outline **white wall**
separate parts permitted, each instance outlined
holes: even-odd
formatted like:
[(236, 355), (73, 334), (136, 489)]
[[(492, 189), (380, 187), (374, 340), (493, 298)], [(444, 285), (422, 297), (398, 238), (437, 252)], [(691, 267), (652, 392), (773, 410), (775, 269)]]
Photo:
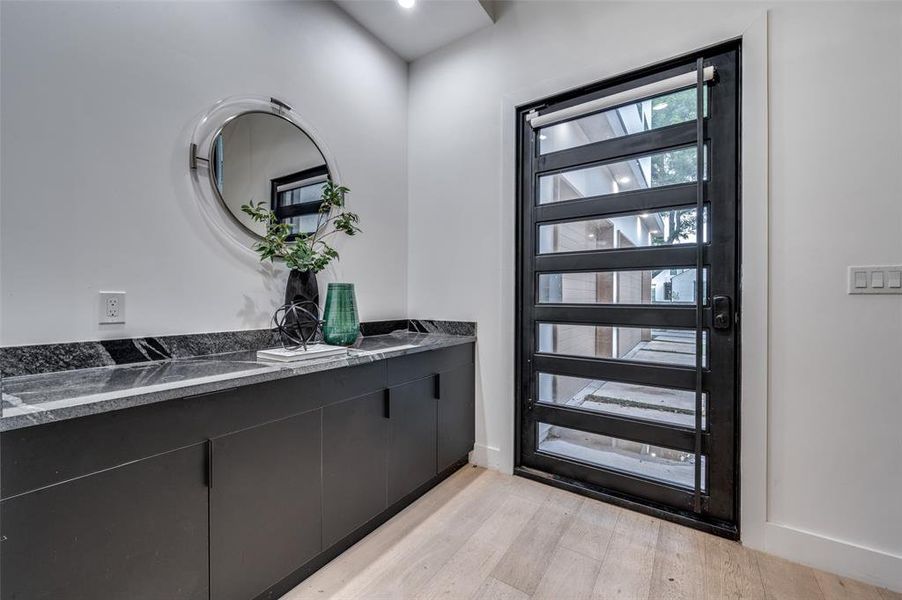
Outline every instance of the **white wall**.
[[(0, 344), (7, 345), (265, 327), (284, 290), (285, 271), (270, 273), (251, 252), (235, 247), (202, 219), (187, 166), (189, 138), (198, 118), (219, 98), (248, 94), (271, 95), (290, 103), (314, 128), (334, 156), (344, 183), (350, 187), (349, 207), (361, 215), (362, 235), (339, 245), (342, 261), (319, 277), (322, 291), (329, 280), (355, 281), (362, 319), (396, 318), (406, 313), (407, 212), (406, 187), (406, 64), (330, 3), (206, 2), (3, 2), (0, 8), (2, 183), (0, 190), (0, 242), (2, 293)], [(128, 322), (123, 326), (97, 326), (97, 291), (126, 290)]]
[(771, 138), (769, 221), (764, 169), (746, 187), (762, 191), (749, 201), (747, 250), (743, 297), (769, 299), (743, 308), (748, 330), (743, 350), (746, 357), (743, 444), (743, 538), (749, 544), (783, 556), (902, 590), (902, 433), (902, 362), (902, 297), (846, 296), (846, 266), (902, 262), (902, 211), (899, 161), (902, 156), (902, 4), (782, 3), (771, 12), (769, 49), (763, 3), (666, 3), (523, 2), (502, 4), (496, 25), (414, 62), (410, 70), (409, 165), (410, 230), (408, 303), (411, 314), (479, 321), (479, 346), (476, 461), (506, 471), (513, 465), (514, 247), (514, 105), (740, 35), (754, 25), (754, 76), (748, 82), (754, 103), (745, 114), (760, 120), (746, 164), (766, 164), (767, 134)]
[(809, 533), (875, 552), (871, 563), (848, 565), (876, 578), (890, 570), (895, 590), (902, 589), (902, 296), (878, 298), (846, 295), (846, 266), (902, 262), (902, 40), (902, 4), (880, 5), (833, 6), (775, 10), (771, 21), (770, 300), (770, 390), (768, 424), (768, 520), (804, 535)]

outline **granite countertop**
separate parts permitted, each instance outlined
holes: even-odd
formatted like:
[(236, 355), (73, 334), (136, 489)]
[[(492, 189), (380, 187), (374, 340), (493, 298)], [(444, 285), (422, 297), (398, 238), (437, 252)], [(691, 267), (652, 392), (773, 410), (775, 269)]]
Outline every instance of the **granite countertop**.
[(83, 369), (52, 373), (3, 378), (0, 405), (0, 432), (46, 423), (137, 406), (310, 373), (373, 362), (403, 355), (474, 342), (476, 336), (398, 331), (390, 334), (362, 337), (350, 349), (348, 355), (288, 363), (278, 363), (256, 360), (256, 351), (244, 351), (198, 357)]

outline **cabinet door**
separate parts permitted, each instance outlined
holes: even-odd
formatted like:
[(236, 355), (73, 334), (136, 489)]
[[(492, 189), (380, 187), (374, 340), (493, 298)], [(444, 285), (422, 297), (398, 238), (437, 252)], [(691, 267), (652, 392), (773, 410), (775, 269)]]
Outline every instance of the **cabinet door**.
[(437, 403), (438, 437), (437, 460), (437, 470), (442, 471), (458, 460), (465, 457), (473, 449), (475, 438), (475, 369), (472, 363), (439, 374), (439, 396)]
[(206, 445), (200, 444), (82, 477), (8, 499), (0, 503), (2, 599), (53, 600), (95, 600), (100, 598), (112, 600), (208, 599), (208, 539), (206, 465)]
[(321, 410), (308, 413), (223, 436), (212, 441), (212, 473), (210, 495), (210, 548), (212, 599), (217, 600), (246, 600), (257, 596), (304, 564), (321, 551), (322, 500), (321, 463)]
[(328, 548), (387, 508), (387, 468), (389, 429), (389, 421), (386, 409), (386, 393), (380, 392), (331, 405), (323, 408), (323, 519), (324, 548)]
[(429, 377), (394, 387), (389, 390), (388, 411), (390, 424), (388, 480), (388, 505), (392, 504), (431, 479), (436, 473), (436, 407), (434, 377)]

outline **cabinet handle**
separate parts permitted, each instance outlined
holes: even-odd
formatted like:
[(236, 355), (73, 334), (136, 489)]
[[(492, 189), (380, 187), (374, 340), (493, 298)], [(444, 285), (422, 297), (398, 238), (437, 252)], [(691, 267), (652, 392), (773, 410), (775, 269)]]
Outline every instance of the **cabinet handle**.
[(384, 418), (389, 419), (391, 418), (391, 389), (387, 387), (384, 391), (384, 407), (383, 405)]
[(435, 373), (433, 377), (434, 377), (434, 399), (441, 399), (441, 388), (440, 373)]
[(208, 438), (207, 443), (207, 484), (208, 488), (213, 489), (213, 471), (214, 449), (213, 440)]

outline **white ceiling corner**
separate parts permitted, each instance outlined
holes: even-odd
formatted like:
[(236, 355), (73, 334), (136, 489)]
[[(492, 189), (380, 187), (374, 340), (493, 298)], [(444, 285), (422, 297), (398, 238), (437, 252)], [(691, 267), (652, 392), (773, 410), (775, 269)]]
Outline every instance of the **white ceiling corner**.
[(493, 24), (493, 0), (417, 0), (413, 8), (407, 9), (400, 6), (396, 0), (334, 0), (340, 7), (371, 33), (407, 61), (412, 61), (469, 34)]

